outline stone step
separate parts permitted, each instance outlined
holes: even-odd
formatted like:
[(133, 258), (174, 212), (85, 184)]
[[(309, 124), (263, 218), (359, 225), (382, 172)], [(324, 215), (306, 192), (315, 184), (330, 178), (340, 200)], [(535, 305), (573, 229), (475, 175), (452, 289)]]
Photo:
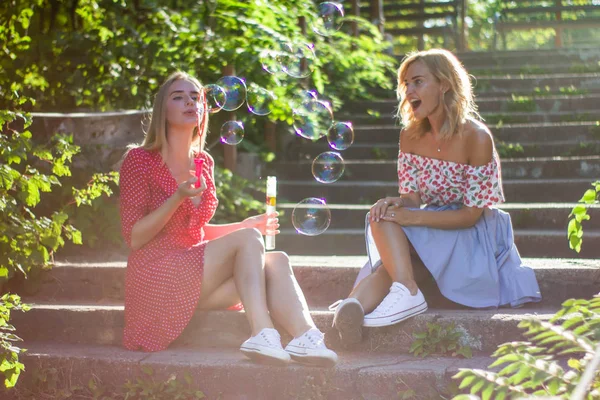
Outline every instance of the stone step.
[[(25, 302), (74, 304), (81, 303), (98, 305), (122, 303), (124, 298), (126, 259), (120, 261), (108, 262), (88, 262), (77, 260), (59, 262), (52, 270), (44, 272), (38, 280), (28, 281), (23, 284), (13, 283), (9, 290), (21, 294)], [(360, 251), (358, 256), (309, 256), (291, 255), (291, 261), (295, 274), (311, 308), (324, 308), (341, 298), (345, 298), (350, 291), (360, 268), (364, 265), (367, 259), (364, 241), (361, 235), (348, 235), (348, 240), (357, 242), (356, 247)], [(581, 294), (591, 295), (597, 291), (600, 283), (600, 260), (573, 259), (574, 251), (570, 259), (524, 258), (524, 264), (532, 267), (535, 271), (542, 293), (553, 293), (553, 296), (546, 296), (539, 305), (548, 306), (556, 306), (566, 299)], [(423, 287), (431, 307), (448, 307), (448, 302), (440, 299), (435, 288)], [(277, 238), (277, 249), (281, 250), (288, 246), (291, 238), (281, 233)], [(292, 239), (299, 242), (316, 241), (302, 236)], [(588, 246), (584, 232), (584, 250)]]
[(537, 89), (545, 90), (547, 88), (552, 92), (560, 92), (561, 88), (567, 88), (572, 87), (586, 92), (590, 89), (596, 90), (600, 88), (600, 73), (596, 72), (590, 73), (571, 73), (549, 74), (524, 75), (518, 74), (513, 75), (479, 76), (475, 85), (475, 92), (504, 93), (517, 91), (516, 94), (527, 93), (531, 94)]
[[(516, 157), (554, 157), (577, 156), (596, 155), (600, 154), (600, 140), (581, 141), (573, 140), (550, 142), (511, 142), (495, 143), (501, 158)], [(358, 138), (362, 142), (355, 143), (347, 149), (340, 152), (344, 159), (387, 160), (396, 160), (398, 153), (397, 135), (395, 141), (387, 143), (369, 143), (365, 134)], [(313, 143), (306, 141), (293, 143), (286, 150), (286, 154), (282, 155), (283, 159), (290, 160), (303, 160), (312, 161), (316, 156), (325, 151), (336, 151), (328, 147), (324, 139)]]
[[(514, 231), (514, 240), (520, 254), (525, 257), (572, 258), (600, 258), (600, 233), (599, 229), (588, 229), (584, 229), (584, 238), (581, 252), (577, 253), (569, 248), (566, 230), (551, 230), (519, 229)], [(363, 228), (345, 229), (335, 229), (331, 228), (320, 235), (311, 237), (298, 234), (292, 229), (282, 230), (277, 239), (277, 248), (290, 254), (311, 254), (327, 256), (336, 254), (353, 255), (366, 254)]]
[[(498, 207), (509, 213), (511, 217), (513, 228), (517, 230), (521, 229), (538, 230), (562, 230), (566, 233), (570, 212), (577, 203), (505, 203)], [(329, 229), (347, 230), (352, 229), (363, 229), (366, 215), (372, 205), (332, 204), (328, 205), (331, 215), (331, 222)], [(291, 215), (296, 205), (295, 203), (285, 203), (276, 205), (280, 214), (279, 220), (282, 229), (292, 229)], [(600, 205), (593, 205), (588, 208), (588, 214), (592, 218), (584, 223), (584, 228), (589, 231), (596, 230), (600, 231)]]
[[(424, 313), (392, 326), (380, 328), (363, 328), (365, 339), (351, 350), (381, 353), (408, 353), (414, 333), (425, 331), (428, 323), (436, 323), (442, 325), (453, 323), (464, 333), (464, 339), (476, 353), (490, 354), (498, 345), (513, 340), (519, 336), (520, 331), (517, 327), (519, 322), (534, 315), (546, 321), (557, 311), (559, 307), (544, 308), (539, 306), (528, 306), (518, 309), (481, 310), (463, 309), (430, 309)], [(52, 341), (54, 343), (104, 345), (121, 345), (124, 323), (123, 305), (41, 305), (33, 304), (31, 310), (25, 313), (13, 313), (11, 319), (25, 346), (30, 342)], [(210, 311), (208, 312), (196, 312), (180, 337), (173, 343), (172, 347), (197, 348), (238, 348), (250, 335), (250, 329), (244, 312), (230, 311)], [(318, 328), (325, 332), (332, 326), (333, 311), (310, 311)], [(330, 346), (335, 349), (340, 349), (340, 344), (332, 334), (327, 340)], [(291, 340), (290, 336), (280, 329), (285, 342)]]
[(600, 63), (596, 60), (588, 61), (564, 63), (555, 63), (533, 64), (495, 65), (467, 67), (469, 73), (477, 78), (482, 76), (499, 75), (507, 74), (512, 75), (539, 73), (551, 74), (564, 73), (573, 73), (596, 72), (600, 72)]
[(403, 354), (389, 354), (361, 352), (349, 352), (343, 353), (337, 366), (331, 369), (313, 368), (294, 363), (286, 367), (265, 365), (249, 362), (237, 349), (170, 349), (156, 353), (130, 352), (116, 346), (78, 345), (33, 342), (27, 344), (28, 351), (22, 356), (26, 369), (22, 374), (16, 388), (10, 391), (0, 388), (0, 394), (4, 400), (19, 400), (32, 397), (19, 397), (21, 393), (27, 396), (40, 385), (38, 375), (51, 367), (58, 377), (56, 389), (70, 394), (74, 387), (87, 388), (92, 377), (100, 382), (99, 386), (107, 391), (121, 388), (128, 380), (134, 382), (154, 382), (153, 387), (175, 375), (180, 387), (188, 387), (184, 379), (186, 373), (191, 377), (191, 388), (202, 391), (206, 399), (246, 400), (251, 399), (280, 399), (389, 400), (411, 391), (420, 398), (437, 398), (441, 395), (450, 396), (459, 383), (451, 378), (461, 368), (474, 368), (485, 369), (494, 361), (486, 356), (477, 356), (470, 359), (433, 356), (426, 358), (418, 358)]
[[(509, 97), (488, 97), (477, 99), (477, 103), (479, 112), (484, 114), (495, 113), (509, 113), (526, 111), (549, 112), (570, 111), (568, 112), (586, 113), (580, 110), (599, 110), (592, 105), (600, 103), (600, 93), (592, 93), (594, 94), (576, 95), (559, 95), (539, 97), (524, 96), (515, 98)], [(346, 104), (343, 110), (349, 113), (364, 113), (365, 110), (370, 110), (378, 112), (382, 115), (393, 115), (397, 108), (398, 102), (395, 98), (389, 99), (362, 101)]]
[[(508, 159), (502, 161), (502, 178), (507, 179), (536, 178), (548, 179), (557, 178), (590, 178), (590, 182), (600, 176), (600, 156), (525, 159)], [(389, 160), (375, 160), (371, 159), (361, 160), (344, 158), (344, 172), (340, 179), (344, 181), (356, 181), (373, 179), (382, 180), (397, 180), (397, 156)], [(280, 180), (295, 180), (310, 179), (313, 174), (313, 159), (291, 162), (279, 162), (272, 166), (272, 170)], [(320, 164), (316, 164), (317, 171)]]
[[(456, 55), (468, 69), (481, 67), (482, 68), (526, 66), (569, 65), (584, 63), (595, 63), (600, 61), (600, 52), (597, 46), (586, 46), (577, 48), (573, 47), (557, 49), (536, 49), (535, 51), (527, 50), (493, 51), (484, 51), (462, 52)], [(397, 57), (399, 63), (403, 56)]]
[[(480, 115), (489, 127), (517, 124), (565, 123), (566, 122), (590, 122), (594, 124), (600, 119), (600, 110), (597, 108), (591, 108), (589, 104), (587, 109), (578, 109), (577, 112), (569, 111), (514, 111), (482, 112)], [(354, 126), (384, 124), (394, 126), (396, 118), (393, 112), (386, 113), (382, 113), (378, 116), (374, 116), (367, 114), (355, 114), (344, 112), (334, 114), (336, 120), (352, 122)]]
[[(325, 199), (330, 204), (345, 204), (351, 201), (355, 204), (372, 204), (380, 198), (388, 196), (396, 196), (398, 192), (398, 185), (395, 180), (383, 181), (378, 180), (362, 181), (339, 181), (329, 184), (317, 183), (311, 175), (304, 181), (282, 180), (278, 181), (278, 197), (280, 202), (296, 203), (307, 197), (316, 197)], [(592, 180), (586, 178), (563, 179), (507, 179), (503, 180), (504, 191), (507, 202), (543, 202), (550, 199), (554, 202), (577, 202), (589, 187)]]
[[(572, 122), (509, 124), (498, 126), (492, 123), (489, 127), (496, 140), (519, 143), (547, 143), (571, 141), (573, 142), (600, 141), (600, 124), (596, 121), (588, 121), (586, 122)], [(400, 129), (391, 119), (388, 124), (383, 121), (373, 125), (354, 125), (355, 140), (353, 144), (381, 144), (385, 143), (398, 145)], [(313, 143), (307, 140), (299, 138), (295, 143), (299, 145), (308, 145)], [(321, 137), (316, 143), (322, 143), (324, 148), (328, 147), (326, 139)]]

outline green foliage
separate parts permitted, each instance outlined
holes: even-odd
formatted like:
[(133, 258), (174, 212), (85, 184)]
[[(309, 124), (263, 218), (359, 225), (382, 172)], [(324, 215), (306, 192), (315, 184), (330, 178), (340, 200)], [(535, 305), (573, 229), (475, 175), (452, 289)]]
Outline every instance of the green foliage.
[[(568, 399), (580, 381), (584, 370), (596, 352), (597, 345), (600, 341), (600, 297), (596, 296), (591, 300), (568, 300), (563, 303), (561, 310), (547, 322), (533, 317), (521, 322), (518, 326), (525, 330), (525, 336), (529, 337), (532, 342), (513, 342), (500, 345), (493, 355), (497, 360), (489, 366), (500, 370), (496, 372), (475, 369), (462, 369), (453, 378), (462, 380), (459, 387), (468, 391), (473, 395), (480, 393), (482, 400), (497, 399), (499, 400), (532, 396), (553, 396)], [(600, 377), (596, 370), (590, 391), (585, 398), (590, 399), (600, 397)], [(564, 369), (557, 356), (575, 356), (569, 360), (568, 367)], [(459, 396), (454, 399), (469, 399), (469, 396)]]
[(6, 388), (11, 388), (15, 386), (21, 373), (25, 368), (23, 364), (19, 362), (19, 354), (26, 351), (14, 345), (14, 342), (21, 341), (19, 337), (13, 333), (16, 329), (9, 323), (11, 310), (20, 311), (29, 311), (29, 306), (22, 304), (19, 295), (5, 293), (0, 299), (0, 373), (5, 377), (4, 384)]
[(236, 222), (248, 217), (249, 214), (265, 211), (265, 201), (256, 200), (256, 197), (266, 198), (266, 183), (262, 185), (257, 182), (252, 182), (234, 174), (228, 169), (215, 168), (215, 183), (219, 204), (214, 217), (214, 222), (219, 223)]
[[(182, 70), (197, 75), (204, 83), (213, 83), (224, 74), (224, 66), (234, 66), (236, 75), (246, 79), (247, 83), (271, 90), (276, 97), (272, 112), (267, 118), (273, 121), (292, 122), (291, 99), (302, 89), (316, 88), (338, 110), (343, 101), (371, 96), (366, 88), (375, 87), (391, 90), (394, 83), (392, 77), (396, 61), (383, 53), (387, 45), (378, 30), (364, 19), (348, 18), (341, 30), (326, 38), (315, 34), (312, 29), (318, 18), (315, 3), (309, 0), (293, 1), (286, 0), (241, 2), (234, 0), (180, 0), (169, 2), (159, 2), (152, 0), (126, 1), (91, 0), (75, 2), (73, 10), (38, 0), (21, 1), (9, 0), (0, 4), (0, 13), (9, 25), (9, 29), (0, 29), (0, 42), (5, 53), (11, 55), (0, 60), (0, 108), (12, 98), (8, 88), (36, 98), (35, 110), (64, 112), (84, 109), (105, 110), (147, 108), (162, 81), (171, 71)], [(312, 64), (313, 73), (307, 79), (296, 79), (280, 73), (268, 74), (262, 68), (263, 57), (285, 43), (298, 47), (305, 43), (313, 43), (316, 55)], [(259, 145), (264, 141), (262, 132), (264, 119), (245, 112), (237, 112), (246, 129), (245, 142), (252, 141)], [(358, 24), (361, 34), (357, 37), (350, 36), (351, 21)], [(299, 16), (305, 21), (305, 32), (299, 22)]]
[(553, 91), (550, 86), (540, 87), (534, 87), (532, 96), (537, 97), (542, 97), (553, 96), (558, 94), (563, 95), (581, 95), (589, 93), (589, 91), (585, 89), (580, 89), (572, 85), (571, 86), (559, 87), (557, 91)]
[(570, 219), (568, 225), (567, 232), (567, 236), (569, 243), (569, 247), (579, 253), (581, 250), (583, 239), (583, 229), (582, 225), (583, 221), (589, 220), (590, 216), (587, 212), (587, 206), (594, 204), (599, 204), (600, 188), (600, 180), (592, 183), (593, 188), (587, 190), (579, 201), (580, 204), (574, 207), (569, 215)]
[(454, 323), (443, 325), (435, 323), (427, 323), (427, 331), (413, 334), (413, 340), (409, 352), (417, 356), (424, 357), (429, 356), (434, 354), (439, 355), (461, 356), (467, 358), (472, 358), (472, 351), (470, 346), (461, 344), (461, 340), (463, 333), (457, 329)]
[(520, 143), (510, 143), (502, 141), (498, 141), (496, 144), (496, 148), (498, 155), (502, 158), (512, 158), (524, 155), (524, 149)]
[[(65, 243), (65, 238), (75, 243), (81, 243), (81, 236), (79, 231), (67, 222), (69, 216), (61, 209), (56, 209), (45, 215), (38, 215), (35, 208), (40, 202), (42, 193), (51, 191), (53, 187), (60, 186), (60, 178), (70, 175), (69, 164), (73, 155), (78, 152), (78, 147), (72, 144), (72, 138), (65, 136), (57, 136), (50, 147), (33, 143), (31, 134), (27, 129), (31, 121), (27, 115), (6, 111), (0, 111), (0, 126), (5, 127), (7, 134), (0, 135), (0, 202), (0, 280), (5, 281), (19, 271), (25, 275), (34, 267), (47, 267), (51, 260), (52, 254)], [(24, 128), (21, 133), (8, 124), (22, 122)]]
[(507, 110), (510, 112), (532, 112), (536, 111), (537, 107), (536, 102), (532, 98), (524, 96), (517, 96), (513, 94), (512, 96), (512, 100), (507, 103)]

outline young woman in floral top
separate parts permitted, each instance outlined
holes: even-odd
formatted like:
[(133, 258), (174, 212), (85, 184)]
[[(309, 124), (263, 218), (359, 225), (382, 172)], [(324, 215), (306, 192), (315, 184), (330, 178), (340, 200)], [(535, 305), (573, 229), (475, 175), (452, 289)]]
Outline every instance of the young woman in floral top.
[(500, 163), (490, 131), (478, 118), (468, 74), (456, 57), (446, 50), (434, 49), (411, 54), (404, 59), (398, 71), (398, 96), (400, 100), (398, 112), (404, 127), (400, 133), (398, 162), (399, 196), (382, 198), (375, 203), (367, 216), (367, 245), (369, 260), (359, 275), (354, 289), (348, 298), (339, 304), (335, 312), (334, 325), (344, 343), (352, 343), (361, 340), (362, 326), (374, 327), (391, 325), (426, 311), (427, 303), (415, 280), (411, 255), (412, 249), (434, 277), (441, 292), (448, 299), (468, 307), (485, 308), (507, 305), (515, 307), (541, 298), (534, 271), (523, 265), (513, 240), (513, 234), (509, 215), (493, 206), (505, 201), (501, 182)]

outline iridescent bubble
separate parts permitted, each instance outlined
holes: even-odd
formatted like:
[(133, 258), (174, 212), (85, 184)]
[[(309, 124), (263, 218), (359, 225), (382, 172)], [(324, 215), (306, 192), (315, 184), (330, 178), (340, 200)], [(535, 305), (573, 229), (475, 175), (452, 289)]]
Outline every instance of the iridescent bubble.
[(256, 115), (263, 116), (267, 115), (271, 113), (271, 105), (275, 98), (272, 92), (258, 86), (252, 85), (249, 89), (247, 95), (247, 102), (248, 110), (252, 113)]
[(340, 154), (336, 152), (325, 152), (320, 154), (313, 160), (312, 167), (312, 174), (317, 181), (321, 183), (332, 183), (340, 179), (345, 169), (344, 161)]
[(352, 144), (354, 140), (354, 134), (353, 127), (351, 122), (337, 122), (332, 125), (327, 134), (327, 138), (329, 145), (332, 149), (340, 151), (349, 148)]
[(313, 101), (315, 100), (305, 102), (299, 107), (293, 110), (293, 125), (295, 132), (300, 136), (315, 141), (324, 136), (325, 136), (333, 121), (333, 114), (328, 103), (320, 101)]
[(310, 197), (303, 200), (294, 207), (292, 214), (292, 223), (298, 233), (309, 236), (316, 236), (325, 232), (329, 226), (331, 221), (331, 212), (323, 199), (315, 198)]
[(315, 25), (313, 27), (313, 31), (318, 34), (324, 36), (328, 36), (334, 33), (340, 29), (342, 24), (342, 20), (344, 16), (344, 10), (342, 4), (331, 2), (324, 2), (318, 5), (318, 18)]
[(271, 74), (275, 74), (281, 72), (281, 66), (277, 58), (280, 56), (280, 51), (274, 50), (265, 50), (260, 53), (259, 57), (263, 70)]
[(291, 43), (287, 43), (282, 46), (283, 52), (278, 55), (277, 59), (281, 66), (281, 70), (291, 77), (298, 78), (304, 78), (309, 76), (313, 73), (315, 56), (313, 44), (306, 44), (292, 45)]
[(205, 86), (205, 92), (209, 113), (215, 113), (221, 110), (226, 102), (226, 94), (224, 89), (219, 86), (215, 84), (210, 84)]
[(226, 95), (226, 99), (225, 103), (222, 108), (227, 111), (233, 111), (239, 109), (246, 99), (246, 93), (247, 91), (245, 82), (240, 78), (233, 76), (226, 76), (221, 78), (217, 81), (217, 85), (224, 89)]
[(243, 139), (245, 134), (243, 124), (239, 121), (226, 121), (222, 126), (220, 131), (221, 141), (222, 143), (230, 145), (236, 145), (240, 143)]
[(304, 90), (295, 94), (292, 98), (291, 103), (292, 109), (296, 109), (309, 102), (318, 100), (318, 93), (314, 90)]

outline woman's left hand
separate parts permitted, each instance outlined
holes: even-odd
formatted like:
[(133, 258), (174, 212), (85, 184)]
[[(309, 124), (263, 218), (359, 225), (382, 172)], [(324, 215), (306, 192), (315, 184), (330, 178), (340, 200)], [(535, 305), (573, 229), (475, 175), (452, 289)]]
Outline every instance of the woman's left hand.
[(414, 210), (411, 210), (404, 207), (397, 207), (393, 205), (388, 207), (385, 214), (381, 219), (385, 221), (394, 222), (400, 225), (406, 226), (413, 225)]
[(255, 216), (247, 218), (243, 221), (244, 226), (248, 228), (255, 228), (259, 230), (263, 235), (269, 234), (270, 235), (275, 235), (280, 233), (279, 228), (278, 218), (279, 213), (277, 212), (267, 214), (262, 214)]

